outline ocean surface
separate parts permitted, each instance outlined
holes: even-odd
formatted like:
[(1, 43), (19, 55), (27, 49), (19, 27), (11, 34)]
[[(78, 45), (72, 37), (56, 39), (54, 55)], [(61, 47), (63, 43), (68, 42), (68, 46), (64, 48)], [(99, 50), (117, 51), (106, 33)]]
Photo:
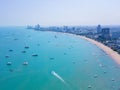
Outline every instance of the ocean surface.
[[(25, 29), (25, 27), (0, 27), (0, 90), (120, 90), (120, 65), (116, 64), (105, 52), (90, 42), (72, 35), (60, 33), (52, 32), (47, 32), (37, 31), (29, 29)], [(29, 64), (24, 65), (25, 62)]]

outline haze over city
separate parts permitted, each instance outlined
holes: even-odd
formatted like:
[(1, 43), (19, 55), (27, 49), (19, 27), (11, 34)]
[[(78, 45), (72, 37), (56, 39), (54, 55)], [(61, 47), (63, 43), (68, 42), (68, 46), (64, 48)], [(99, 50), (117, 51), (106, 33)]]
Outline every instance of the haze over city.
[(30, 25), (34, 25), (38, 23), (43, 26), (47, 26), (62, 25), (96, 25), (100, 24), (105, 25), (119, 25), (120, 23), (120, 11), (119, 13), (120, 7), (120, 0), (0, 0), (0, 26), (20, 26), (30, 24)]

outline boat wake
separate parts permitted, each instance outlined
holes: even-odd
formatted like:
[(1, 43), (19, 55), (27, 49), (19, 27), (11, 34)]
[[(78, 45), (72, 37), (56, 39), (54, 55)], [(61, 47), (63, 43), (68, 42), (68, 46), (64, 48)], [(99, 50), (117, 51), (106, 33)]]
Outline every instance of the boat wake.
[(57, 78), (65, 84), (66, 84), (65, 80), (54, 71), (51, 71), (51, 74)]
[[(66, 83), (66, 81), (59, 75), (55, 71), (51, 71), (51, 74), (57, 78), (58, 79), (63, 83), (66, 85), (66, 88), (67, 90), (76, 90), (76, 86), (73, 85), (71, 84), (70, 83), (68, 84), (68, 83)], [(70, 84), (70, 85), (69, 84)]]

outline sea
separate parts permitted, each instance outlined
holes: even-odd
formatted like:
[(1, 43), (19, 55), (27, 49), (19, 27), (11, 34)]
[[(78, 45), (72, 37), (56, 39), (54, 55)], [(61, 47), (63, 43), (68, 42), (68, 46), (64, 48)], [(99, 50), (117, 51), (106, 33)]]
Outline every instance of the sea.
[(13, 27), (0, 27), (0, 90), (120, 90), (120, 65), (119, 65), (108, 55), (101, 49), (92, 43), (73, 35), (62, 33), (46, 31), (37, 31), (30, 29), (26, 29), (26, 27), (21, 27), (15, 26)]

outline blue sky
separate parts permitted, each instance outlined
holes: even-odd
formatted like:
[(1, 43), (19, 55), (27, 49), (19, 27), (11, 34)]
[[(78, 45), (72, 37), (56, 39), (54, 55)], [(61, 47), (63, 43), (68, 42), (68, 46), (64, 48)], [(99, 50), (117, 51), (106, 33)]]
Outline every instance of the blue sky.
[(41, 25), (45, 26), (58, 25), (95, 25), (99, 24), (106, 25), (120, 25), (120, 0), (0, 0), (0, 26), (11, 25), (16, 25), (18, 26), (30, 24), (30, 25), (34, 25), (38, 23)]

